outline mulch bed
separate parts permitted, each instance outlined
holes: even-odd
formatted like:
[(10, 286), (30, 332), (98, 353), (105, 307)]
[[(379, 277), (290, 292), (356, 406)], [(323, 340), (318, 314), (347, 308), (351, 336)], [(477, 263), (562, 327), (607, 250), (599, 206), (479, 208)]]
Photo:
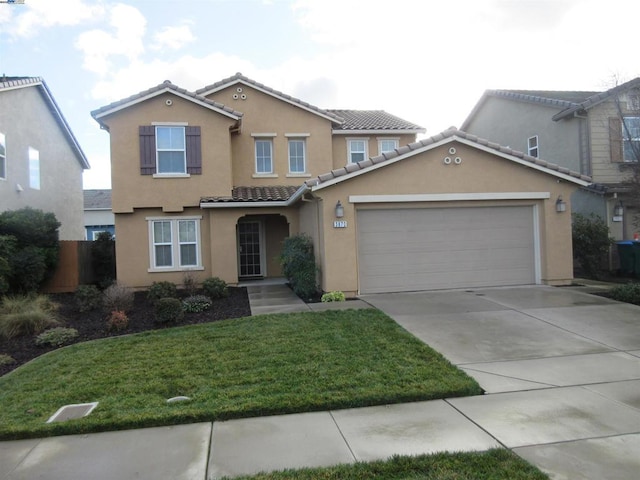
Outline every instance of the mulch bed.
[[(89, 312), (81, 313), (78, 308), (72, 293), (66, 294), (54, 294), (49, 297), (59, 306), (58, 313), (64, 327), (75, 328), (78, 332), (78, 337), (68, 344), (104, 338), (178, 326), (206, 323), (222, 320), (250, 316), (251, 312), (246, 287), (229, 287), (229, 296), (225, 298), (214, 300), (212, 306), (209, 310), (199, 313), (185, 313), (184, 319), (179, 324), (159, 324), (155, 322), (153, 306), (147, 299), (147, 291), (135, 292), (135, 298), (133, 308), (127, 314), (129, 321), (127, 329), (119, 331), (109, 330), (107, 326), (107, 313), (97, 310)], [(0, 376), (37, 357), (56, 348), (51, 346), (36, 346), (34, 336), (12, 338), (8, 340), (0, 338), (0, 354), (7, 354), (17, 361), (9, 365), (0, 365)]]

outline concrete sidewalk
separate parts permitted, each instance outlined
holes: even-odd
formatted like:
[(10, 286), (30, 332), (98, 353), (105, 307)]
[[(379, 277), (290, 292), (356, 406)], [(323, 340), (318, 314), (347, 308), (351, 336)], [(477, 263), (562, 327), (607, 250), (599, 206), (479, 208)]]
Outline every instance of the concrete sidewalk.
[[(0, 480), (44, 478), (54, 480), (133, 478), (144, 479), (208, 479), (289, 468), (324, 466), (387, 458), (394, 454), (410, 455), (443, 451), (473, 451), (506, 446), (550, 474), (552, 479), (637, 479), (640, 462), (640, 307), (610, 301), (572, 288), (527, 287), (369, 296), (353, 305), (364, 307), (374, 304), (477, 379), (489, 394), (475, 397), (278, 416), (0, 443)], [(262, 307), (271, 312), (311, 310), (292, 299), (288, 287), (266, 288), (251, 285), (250, 299), (254, 314)]]

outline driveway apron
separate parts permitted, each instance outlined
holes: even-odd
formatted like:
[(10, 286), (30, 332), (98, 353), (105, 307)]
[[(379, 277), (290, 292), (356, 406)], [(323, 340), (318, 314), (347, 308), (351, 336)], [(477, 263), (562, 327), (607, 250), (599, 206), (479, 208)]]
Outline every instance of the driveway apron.
[(497, 440), (557, 479), (637, 478), (640, 465), (640, 308), (582, 292), (572, 287), (523, 287), (369, 295), (362, 298), (386, 313), (407, 330), (438, 351), (477, 380), (487, 394), (483, 396), (447, 400), (451, 405)]

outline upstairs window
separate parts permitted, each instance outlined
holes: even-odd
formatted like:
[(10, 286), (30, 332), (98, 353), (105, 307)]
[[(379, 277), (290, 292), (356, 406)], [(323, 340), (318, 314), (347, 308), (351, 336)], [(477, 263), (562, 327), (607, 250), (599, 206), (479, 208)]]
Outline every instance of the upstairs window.
[(6, 166), (6, 148), (5, 135), (2, 133), (0, 133), (0, 179), (7, 179)]
[(367, 157), (367, 139), (347, 139), (348, 149), (348, 159), (349, 163), (356, 163), (365, 160)]
[(28, 151), (29, 165), (29, 184), (32, 189), (40, 190), (40, 166), (39, 151), (33, 148), (29, 147)]
[(627, 94), (627, 109), (632, 111), (636, 111), (640, 110), (640, 91), (636, 90), (633, 90)]
[(273, 145), (271, 139), (256, 139), (255, 142), (256, 168), (256, 174), (269, 174), (273, 173), (273, 157), (272, 159)]
[(305, 152), (306, 148), (305, 141), (301, 139), (289, 139), (288, 145), (289, 155), (289, 173), (305, 173), (306, 169)]
[(186, 159), (185, 136), (185, 131), (184, 127), (156, 126), (157, 174), (168, 174), (175, 173), (182, 174), (186, 173)]
[(392, 152), (398, 148), (399, 140), (397, 139), (379, 139), (379, 154), (382, 154), (388, 152)]
[(539, 158), (539, 142), (537, 134), (536, 136), (528, 137), (528, 149), (527, 151), (528, 155), (533, 156), (531, 157)]
[(622, 124), (623, 154), (623, 158), (625, 162), (637, 162), (640, 158), (640, 117), (624, 117)]

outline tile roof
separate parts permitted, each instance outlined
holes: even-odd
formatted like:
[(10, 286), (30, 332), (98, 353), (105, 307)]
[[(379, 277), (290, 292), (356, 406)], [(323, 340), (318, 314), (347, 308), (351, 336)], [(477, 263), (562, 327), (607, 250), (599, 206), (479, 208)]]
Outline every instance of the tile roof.
[(534, 103), (538, 103), (563, 108), (568, 108), (584, 101), (591, 96), (599, 92), (563, 91), (549, 91), (527, 90), (488, 90), (484, 93), (488, 96), (493, 96)]
[(344, 122), (333, 130), (381, 130), (385, 131), (390, 130), (402, 130), (423, 133), (426, 131), (424, 128), (388, 113), (383, 110), (342, 110), (332, 109), (328, 111), (344, 119)]
[(399, 148), (392, 152), (387, 152), (381, 155), (356, 163), (348, 164), (347, 166), (316, 177), (305, 182), (306, 187), (311, 188), (358, 171), (366, 171), (379, 164), (391, 163), (400, 157), (413, 151), (420, 150), (448, 139), (456, 139), (465, 141), (470, 144), (494, 151), (499, 154), (514, 157), (519, 160), (530, 163), (534, 166), (547, 170), (553, 174), (557, 173), (577, 180), (576, 184), (591, 183), (591, 178), (544, 160), (527, 155), (523, 153), (465, 132), (453, 127), (439, 134)]
[(156, 86), (110, 104), (102, 107), (91, 112), (92, 117), (95, 119), (123, 108), (128, 105), (137, 103), (146, 99), (168, 91), (178, 94), (186, 98), (191, 99), (209, 106), (215, 109), (225, 112), (238, 120), (243, 114), (221, 103), (210, 100), (202, 96), (179, 87), (166, 79), (164, 82)]
[(285, 202), (301, 187), (297, 186), (266, 186), (262, 187), (246, 186), (238, 186), (233, 188), (230, 196), (214, 196), (201, 198), (200, 203), (217, 203), (221, 202), (225, 203), (234, 202)]
[(237, 83), (244, 83), (264, 92), (310, 111), (323, 115), (336, 123), (342, 123), (343, 119), (329, 110), (325, 110), (294, 97), (260, 83), (245, 76), (239, 72), (234, 75), (199, 89), (194, 93), (205, 96)]
[(84, 200), (84, 210), (108, 209), (112, 209), (112, 191), (109, 189), (89, 189), (83, 190)]
[(83, 169), (89, 169), (90, 165), (84, 153), (71, 129), (54, 98), (45, 81), (40, 77), (22, 77), (14, 76), (10, 77), (3, 75), (0, 78), (0, 92), (5, 91), (34, 86), (39, 88), (49, 109), (53, 115), (63, 132)]

